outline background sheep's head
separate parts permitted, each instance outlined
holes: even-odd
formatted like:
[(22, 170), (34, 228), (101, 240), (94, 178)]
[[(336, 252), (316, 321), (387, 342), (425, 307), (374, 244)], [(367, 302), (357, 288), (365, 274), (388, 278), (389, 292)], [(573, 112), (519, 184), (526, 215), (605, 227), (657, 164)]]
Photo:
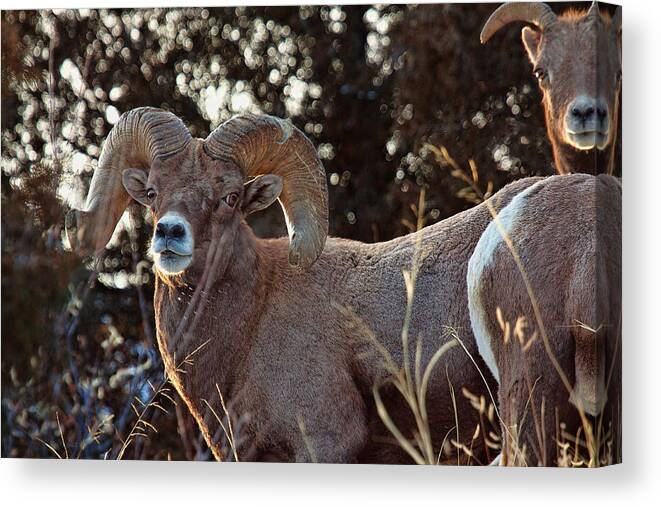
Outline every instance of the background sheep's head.
[(305, 136), (288, 122), (274, 117), (248, 115), (233, 118), (220, 126), (205, 139), (193, 139), (179, 118), (170, 113), (152, 108), (139, 108), (124, 114), (108, 136), (91, 184), (84, 211), (75, 211), (67, 217), (67, 230), (71, 244), (83, 253), (102, 253), (120, 217), (132, 198), (150, 209), (154, 223), (152, 246), (156, 269), (166, 276), (179, 274), (188, 269), (204, 266), (211, 243), (221, 236), (231, 242), (246, 215), (266, 207), (278, 199), (283, 207), (290, 239), (289, 260), (291, 265), (306, 269), (316, 261), (324, 246), (328, 227), (328, 208), (325, 172), (313, 146)]
[[(601, 13), (597, 1), (593, 3), (588, 11), (577, 11), (571, 10), (558, 17), (548, 5), (541, 3), (524, 2), (505, 4), (495, 11), (485, 24), (481, 34), (482, 43), (489, 40), (495, 32), (510, 22), (521, 21), (531, 24), (522, 29), (522, 40), (543, 94), (548, 133), (554, 146), (563, 144), (577, 151), (604, 150), (613, 147), (617, 135), (619, 100), (621, 84), (621, 8), (617, 9), (613, 17)], [(559, 172), (573, 172), (563, 168), (559, 167)]]

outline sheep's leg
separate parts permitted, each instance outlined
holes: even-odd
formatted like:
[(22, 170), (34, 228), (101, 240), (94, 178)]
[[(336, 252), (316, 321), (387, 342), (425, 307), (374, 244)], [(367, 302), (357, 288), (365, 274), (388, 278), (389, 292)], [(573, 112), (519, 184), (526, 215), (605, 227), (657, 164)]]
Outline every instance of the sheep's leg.
[(535, 428), (539, 427), (538, 413), (540, 409), (537, 390), (540, 386), (536, 386), (535, 391), (531, 393), (525, 378), (521, 378), (520, 371), (513, 373), (506, 371), (501, 374), (501, 383), (499, 387), (499, 402), (502, 420), (501, 431), (503, 445), (501, 465), (508, 466), (537, 466), (541, 460), (539, 453), (540, 447)]
[(365, 428), (361, 428), (357, 432), (353, 431), (349, 435), (349, 428), (346, 434), (340, 435), (335, 432), (323, 435), (317, 434), (308, 437), (308, 442), (296, 449), (294, 461), (300, 463), (312, 462), (325, 463), (355, 463), (358, 455), (365, 445), (365, 437), (366, 433)]
[(294, 461), (299, 462), (342, 463), (354, 463), (365, 446), (367, 439), (367, 428), (364, 403), (354, 385), (339, 390), (332, 398), (319, 399), (320, 404), (310, 411), (300, 412), (297, 419), (298, 427), (298, 437), (294, 444)]
[[(575, 435), (581, 425), (576, 409), (569, 402), (569, 394), (554, 372), (531, 367), (527, 378), (508, 379), (505, 375), (499, 391), (501, 415), (505, 424), (502, 433), (504, 443), (502, 463), (508, 466), (556, 466), (561, 453), (561, 443), (565, 441), (561, 425), (566, 428), (568, 433)], [(530, 379), (540, 379), (537, 383)]]
[(319, 432), (307, 436), (307, 442), (303, 442), (296, 450), (294, 458), (295, 462), (342, 463), (355, 463), (358, 455), (365, 445), (366, 427), (360, 428), (346, 428), (344, 433), (341, 434), (336, 431), (323, 434)]

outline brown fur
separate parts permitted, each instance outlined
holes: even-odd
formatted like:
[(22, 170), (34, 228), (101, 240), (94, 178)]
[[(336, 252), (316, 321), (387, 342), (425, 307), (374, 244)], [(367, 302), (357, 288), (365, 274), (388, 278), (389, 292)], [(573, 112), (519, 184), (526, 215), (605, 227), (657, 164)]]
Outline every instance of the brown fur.
[[(538, 4), (524, 2), (515, 4), (509, 3), (501, 6), (486, 23), (481, 37), (484, 43), (499, 29), (511, 21), (523, 21), (533, 25), (524, 27), (521, 34), (524, 47), (533, 66), (542, 94), (548, 136), (553, 149), (555, 168), (558, 174), (578, 173), (601, 174), (614, 174), (620, 168), (615, 165), (621, 80), (621, 17), (618, 13), (616, 23), (609, 14), (600, 12), (596, 2), (587, 10), (570, 9), (558, 17), (547, 6), (542, 21), (519, 14), (503, 21), (492, 23), (492, 18), (499, 18), (498, 13), (526, 11), (526, 5)], [(579, 97), (599, 102), (601, 106), (607, 109), (606, 116), (609, 127), (604, 140), (592, 145), (573, 140), (570, 131), (574, 130), (574, 135), (587, 127), (584, 119), (583, 123), (570, 113), (577, 104)]]
[[(621, 458), (621, 359), (620, 346), (621, 320), (621, 186), (618, 179), (609, 176), (565, 175), (545, 179), (522, 194), (499, 214), (525, 269), (540, 307), (542, 321), (552, 350), (574, 391), (574, 397), (583, 398), (586, 411), (600, 414), (596, 417), (588, 416), (595, 427), (613, 430), (613, 460), (618, 463)], [(546, 351), (523, 278), (506, 243), (501, 240), (489, 247), (489, 235), (494, 233), (494, 223), (481, 239), (469, 264), (469, 303), (476, 336), (486, 340), (494, 356), (499, 375), (499, 404), (503, 420), (504, 462), (511, 460), (514, 450), (507, 436), (509, 432), (527, 452), (527, 464), (553, 465), (557, 463), (558, 422), (564, 423), (569, 434), (575, 435), (581, 425), (579, 414)], [(525, 317), (528, 324), (526, 338), (537, 332), (537, 338), (526, 352), (513, 336), (505, 345), (502, 324), (496, 315), (499, 307), (503, 318), (513, 326), (518, 317)], [(480, 315), (487, 321), (480, 324)]]
[[(400, 365), (402, 360), (401, 333), (406, 303), (402, 271), (411, 268), (416, 238), (421, 235), (425, 255), (417, 285), (410, 335), (422, 342), (422, 366), (448, 338), (443, 327), (452, 325), (482, 367), (471, 332), (466, 301), (466, 265), (475, 243), (491, 218), (484, 204), (415, 233), (386, 243), (366, 244), (330, 237), (319, 260), (306, 272), (288, 265), (288, 239), (257, 239), (245, 222), (239, 208), (214, 210), (214, 202), (229, 191), (238, 191), (245, 199), (239, 170), (234, 166), (210, 158), (192, 142), (191, 148), (164, 163), (152, 166), (148, 185), (158, 189), (158, 198), (152, 208), (154, 221), (174, 209), (191, 223), (196, 246), (192, 266), (181, 275), (169, 277), (157, 270), (155, 304), (159, 346), (167, 372), (194, 415), (215, 455), (220, 458), (219, 425), (204, 401), (208, 401), (218, 415), (223, 415), (216, 386), (222, 391), (234, 420), (247, 419), (241, 430), (240, 460), (310, 461), (310, 446), (319, 462), (409, 462), (397, 446), (380, 422), (373, 403), (372, 386), (387, 375), (381, 360), (365, 336), (368, 327)], [(461, 386), (482, 395), (486, 389), (469, 357), (457, 346), (441, 360), (432, 379), (427, 400), (434, 443), (437, 449), (456, 422), (447, 377), (457, 394), (461, 440), (469, 446), (479, 415), (460, 394)], [(197, 310), (189, 333), (176, 333), (201, 276), (208, 254), (219, 253), (213, 284), (202, 298), (203, 308)], [(384, 387), (382, 394), (392, 417), (410, 437), (413, 424), (399, 394)], [(537, 181), (532, 178), (513, 183), (491, 199), (499, 209), (517, 193)], [(176, 368), (183, 359), (202, 345), (181, 374)], [(485, 460), (483, 444), (478, 439), (475, 450), (477, 458)], [(303, 437), (298, 421), (303, 420), (307, 439)], [(219, 246), (210, 250), (216, 237)], [(361, 321), (347, 315), (347, 309)]]
[[(613, 174), (614, 170), (621, 82), (621, 33), (611, 26), (611, 17), (604, 13), (595, 21), (586, 16), (586, 11), (570, 10), (558, 18), (557, 23), (540, 33), (530, 28), (523, 28), (522, 39), (533, 67), (544, 71), (546, 77), (538, 82), (542, 92), (548, 137), (552, 145), (556, 170), (559, 174), (576, 173), (598, 174), (602, 173)], [(575, 98), (583, 94), (601, 97), (607, 102), (610, 125), (608, 145), (604, 149), (578, 150), (567, 142), (564, 121), (567, 110)]]

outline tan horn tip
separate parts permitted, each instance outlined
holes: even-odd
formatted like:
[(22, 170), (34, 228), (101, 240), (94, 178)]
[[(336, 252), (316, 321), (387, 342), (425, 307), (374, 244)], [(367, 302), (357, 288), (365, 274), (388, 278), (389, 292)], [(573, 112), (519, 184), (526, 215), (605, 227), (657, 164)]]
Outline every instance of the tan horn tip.
[(294, 233), (290, 239), (289, 252), (288, 260), (291, 267), (297, 268), (304, 271), (308, 270), (317, 260), (320, 257), (322, 249), (317, 248), (313, 243), (310, 235), (301, 234), (301, 235)]
[(78, 221), (77, 214), (80, 212), (77, 210), (69, 210), (65, 216), (65, 234), (70, 247), (73, 251), (77, 251), (79, 247), (78, 236)]
[(286, 143), (293, 135), (294, 127), (290, 120), (282, 119), (278, 119), (278, 125), (280, 129), (282, 134), (282, 138), (276, 142), (281, 145)]
[(297, 250), (293, 249), (290, 246), (289, 253), (288, 261), (291, 267), (299, 267), (300, 261), (300, 254)]
[(72, 251), (83, 257), (101, 253), (104, 248), (97, 249), (94, 244), (93, 238), (89, 238), (89, 231), (94, 228), (88, 227), (89, 217), (89, 213), (74, 209), (67, 212), (65, 216), (65, 234)]

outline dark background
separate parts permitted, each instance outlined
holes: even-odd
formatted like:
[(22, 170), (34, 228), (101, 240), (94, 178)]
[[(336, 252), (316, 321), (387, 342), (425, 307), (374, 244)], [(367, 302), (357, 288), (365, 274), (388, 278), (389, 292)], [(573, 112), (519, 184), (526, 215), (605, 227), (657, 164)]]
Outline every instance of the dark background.
[[(155, 385), (162, 380), (162, 366), (154, 345), (151, 262), (145, 255), (151, 227), (138, 207), (131, 210), (133, 226), (120, 229), (96, 275), (89, 259), (85, 263), (66, 250), (63, 239), (64, 214), (68, 205), (81, 205), (103, 142), (118, 114), (139, 106), (156, 106), (176, 112), (199, 138), (232, 115), (250, 109), (289, 118), (313, 140), (325, 165), (329, 182), (331, 234), (371, 242), (406, 234), (421, 187), (425, 186), (429, 224), (474, 205), (465, 185), (425, 145), (444, 146), (462, 167), (475, 160), (482, 183), (492, 181), (496, 190), (516, 177), (553, 174), (537, 85), (519, 39), (520, 26), (510, 26), (481, 47), (478, 32), (497, 4), (462, 5), (147, 9), (123, 10), (3, 11), (2, 16), (2, 457), (115, 457), (138, 418), (131, 407), (151, 398), (148, 380)], [(209, 459), (209, 454), (188, 414), (161, 395), (158, 400), (165, 410), (151, 409), (145, 416), (159, 432), (135, 440), (124, 457), (147, 459)], [(276, 205), (252, 221), (258, 235), (284, 235), (284, 221)], [(567, 4), (552, 4), (560, 12)]]

